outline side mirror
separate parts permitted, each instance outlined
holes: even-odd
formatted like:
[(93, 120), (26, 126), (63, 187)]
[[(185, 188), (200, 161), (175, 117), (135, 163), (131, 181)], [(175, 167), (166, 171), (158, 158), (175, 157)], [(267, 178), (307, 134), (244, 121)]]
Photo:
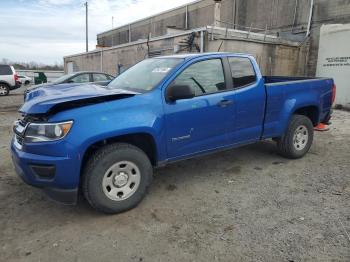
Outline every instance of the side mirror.
[(179, 85), (173, 84), (175, 85), (170, 85), (167, 89), (166, 93), (166, 97), (167, 101), (174, 101), (182, 99), (189, 99), (194, 97), (195, 95), (193, 91), (190, 86), (186, 85)]

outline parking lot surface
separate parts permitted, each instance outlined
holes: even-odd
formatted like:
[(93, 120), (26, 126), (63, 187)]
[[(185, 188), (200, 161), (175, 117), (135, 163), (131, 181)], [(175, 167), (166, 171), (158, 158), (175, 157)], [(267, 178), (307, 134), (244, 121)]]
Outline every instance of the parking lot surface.
[[(18, 114), (11, 108), (6, 111), (3, 106), (0, 112), (0, 261), (311, 261), (350, 261), (350, 112), (335, 111), (330, 132), (316, 132), (313, 147), (304, 158), (297, 160), (288, 160), (277, 155), (274, 143), (270, 141), (262, 142), (252, 145), (174, 164), (155, 171), (155, 178), (147, 196), (137, 208), (119, 215), (106, 215), (96, 212), (82, 199), (77, 206), (64, 206), (51, 201), (39, 190), (24, 184), (16, 175), (13, 169), (9, 149), (12, 122), (18, 118)], [(1, 106), (4, 100), (0, 97)]]
[(11, 90), (8, 96), (2, 97), (0, 97), (0, 110), (1, 112), (8, 111), (16, 111), (23, 103), (23, 95), (25, 91), (29, 86), (23, 86), (18, 89), (14, 90)]

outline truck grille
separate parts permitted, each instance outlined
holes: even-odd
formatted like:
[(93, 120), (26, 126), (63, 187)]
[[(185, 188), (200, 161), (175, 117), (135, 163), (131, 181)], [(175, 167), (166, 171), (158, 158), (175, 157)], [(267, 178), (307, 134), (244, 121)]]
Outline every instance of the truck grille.
[(44, 120), (46, 119), (37, 117), (29, 116), (25, 116), (21, 119), (18, 119), (13, 129), (13, 130), (15, 134), (15, 138), (17, 143), (22, 146), (24, 142), (24, 136), (25, 130), (28, 124), (32, 122), (46, 121)]
[(18, 144), (23, 145), (23, 137), (20, 136), (16, 134), (16, 139), (18, 143)]
[(24, 119), (19, 119), (16, 123), (14, 127), (13, 126), (13, 130), (15, 134), (15, 138), (17, 143), (22, 146), (23, 144), (25, 128), (26, 128), (28, 122)]
[(27, 122), (24, 118), (22, 119), (17, 120), (19, 121), (19, 122), (22, 126), (26, 126)]

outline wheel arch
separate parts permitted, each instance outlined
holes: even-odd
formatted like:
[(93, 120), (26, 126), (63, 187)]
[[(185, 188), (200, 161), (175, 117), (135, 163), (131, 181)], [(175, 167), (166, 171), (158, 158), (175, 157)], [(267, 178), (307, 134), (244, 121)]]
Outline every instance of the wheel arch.
[(306, 106), (300, 107), (294, 110), (293, 114), (303, 115), (309, 118), (313, 124), (313, 126), (316, 126), (319, 122), (319, 109), (317, 106), (313, 105), (310, 105)]
[(5, 84), (6, 85), (10, 88), (11, 85), (7, 82), (2, 80), (0, 80), (0, 84)]
[(144, 132), (140, 132), (138, 133), (134, 133), (121, 135), (110, 137), (105, 138), (94, 142), (88, 146), (84, 152), (82, 159), (81, 166), (81, 171), (82, 171), (86, 163), (93, 153), (97, 150), (103, 147), (108, 144), (115, 143), (125, 143), (133, 145), (139, 148), (146, 154), (150, 161), (153, 166), (156, 166), (158, 161), (157, 152), (157, 147), (156, 142), (154, 138), (151, 134)]

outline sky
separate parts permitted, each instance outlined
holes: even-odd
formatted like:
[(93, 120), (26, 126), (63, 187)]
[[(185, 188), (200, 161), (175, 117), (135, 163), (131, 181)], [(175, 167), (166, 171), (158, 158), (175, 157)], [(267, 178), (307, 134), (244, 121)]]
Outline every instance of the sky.
[[(27, 62), (33, 61), (48, 64), (63, 64), (63, 56), (84, 52), (85, 50), (85, 0), (0, 0), (0, 60), (4, 58), (14, 61)], [(98, 33), (112, 29), (112, 15), (114, 18), (114, 28), (131, 22), (193, 1), (194, 0), (89, 0), (89, 50), (93, 50), (96, 45), (96, 37)]]

